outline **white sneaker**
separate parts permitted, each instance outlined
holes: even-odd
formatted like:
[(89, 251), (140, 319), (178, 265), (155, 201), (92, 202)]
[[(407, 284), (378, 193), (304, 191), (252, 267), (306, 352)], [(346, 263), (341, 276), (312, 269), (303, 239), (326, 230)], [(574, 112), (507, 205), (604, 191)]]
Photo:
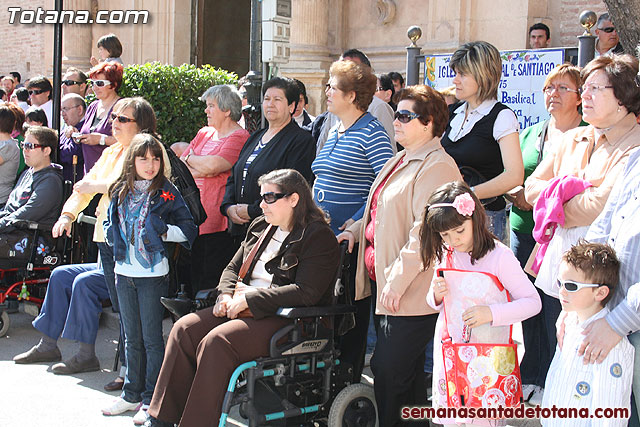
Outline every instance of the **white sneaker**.
[(535, 390), (536, 386), (533, 384), (524, 384), (522, 387), (523, 399), (526, 403), (527, 402)]
[(133, 421), (134, 425), (143, 425), (149, 417), (148, 413), (149, 405), (143, 404), (133, 418)]
[(540, 386), (535, 386), (535, 389), (533, 393), (530, 397), (528, 403), (533, 406), (537, 406), (542, 404), (543, 396), (544, 392), (544, 388), (538, 387)]
[(121, 397), (119, 397), (112, 401), (110, 405), (102, 409), (103, 415), (111, 416), (112, 415), (118, 415), (128, 411), (137, 411), (141, 407), (142, 403), (140, 402), (136, 402), (134, 403), (128, 402)]

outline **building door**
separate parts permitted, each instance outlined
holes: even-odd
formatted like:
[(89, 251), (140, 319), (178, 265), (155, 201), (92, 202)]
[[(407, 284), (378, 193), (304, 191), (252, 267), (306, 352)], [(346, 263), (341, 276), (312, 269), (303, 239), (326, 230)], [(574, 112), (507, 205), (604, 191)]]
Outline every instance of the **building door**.
[(196, 65), (209, 64), (226, 70), (235, 72), (239, 76), (245, 75), (249, 69), (250, 22), (251, 10), (251, 0), (197, 0), (196, 59)]

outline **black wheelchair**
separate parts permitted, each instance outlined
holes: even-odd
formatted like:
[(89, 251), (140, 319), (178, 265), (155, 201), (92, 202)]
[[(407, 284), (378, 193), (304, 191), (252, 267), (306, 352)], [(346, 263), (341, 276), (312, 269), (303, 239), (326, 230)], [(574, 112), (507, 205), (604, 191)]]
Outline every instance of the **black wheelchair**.
[(3, 250), (0, 261), (0, 338), (8, 332), (10, 325), (9, 313), (17, 311), (19, 302), (26, 302), (25, 311), (37, 316), (44, 300), (51, 270), (61, 264), (69, 263), (71, 257), (70, 240), (65, 238), (54, 239), (49, 237), (51, 233), (52, 225), (42, 224), (33, 221), (19, 220), (11, 224), (15, 231), (7, 235), (0, 236), (0, 246)]
[[(294, 321), (275, 333), (270, 342), (270, 355), (238, 366), (230, 378), (223, 404), (219, 427), (226, 426), (231, 407), (238, 406), (240, 416), (248, 421), (248, 426), (355, 426), (378, 427), (377, 410), (372, 387), (354, 378), (351, 365), (340, 360), (340, 350), (335, 339), (353, 326), (355, 309), (351, 303), (349, 287), (344, 285), (349, 270), (349, 260), (345, 242), (341, 247), (341, 266), (335, 277), (333, 305), (325, 307), (311, 307), (279, 308), (277, 315)], [(201, 290), (194, 301), (185, 299), (177, 302), (183, 312), (203, 308), (212, 304), (216, 296), (215, 289)], [(176, 300), (163, 299), (163, 303), (171, 312), (176, 312)]]

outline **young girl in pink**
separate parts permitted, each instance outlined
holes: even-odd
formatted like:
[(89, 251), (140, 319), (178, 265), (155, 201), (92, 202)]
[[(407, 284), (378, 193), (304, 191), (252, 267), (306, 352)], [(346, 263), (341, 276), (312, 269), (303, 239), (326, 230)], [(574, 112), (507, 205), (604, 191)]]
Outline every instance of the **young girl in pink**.
[[(447, 406), (447, 384), (445, 380), (441, 339), (448, 332), (454, 344), (464, 342), (462, 334), (470, 335), (468, 342), (496, 343), (508, 338), (509, 326), (533, 316), (540, 311), (541, 303), (537, 292), (521, 268), (518, 261), (509, 248), (500, 242), (488, 229), (486, 213), (480, 201), (464, 182), (451, 182), (437, 189), (430, 197), (421, 230), (421, 254), (425, 269), (434, 264), (434, 271), (441, 268), (488, 273), (498, 278), (510, 296), (508, 303), (502, 291), (502, 301), (495, 297), (498, 288), (491, 280), (485, 281), (473, 279), (452, 281), (434, 274), (426, 302), (440, 313), (436, 325), (434, 340), (433, 401), (434, 408)], [(441, 419), (435, 421), (446, 425), (489, 424), (489, 420), (469, 419)], [(446, 304), (447, 310), (447, 331), (442, 308)], [(455, 311), (462, 304), (465, 308)], [(444, 301), (449, 296), (450, 300)]]

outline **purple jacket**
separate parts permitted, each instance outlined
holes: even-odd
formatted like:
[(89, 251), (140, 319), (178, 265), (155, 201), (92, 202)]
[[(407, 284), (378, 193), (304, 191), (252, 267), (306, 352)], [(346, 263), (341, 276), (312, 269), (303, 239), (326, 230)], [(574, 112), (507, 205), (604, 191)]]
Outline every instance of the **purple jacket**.
[(552, 238), (557, 225), (563, 225), (565, 220), (563, 205), (572, 198), (593, 184), (589, 182), (573, 176), (554, 177), (541, 193), (536, 202), (533, 211), (533, 216), (535, 223), (533, 231), (533, 236), (536, 241), (541, 244), (536, 254), (535, 261), (531, 267), (534, 272), (538, 272), (548, 245)]
[[(112, 136), (112, 127), (109, 118), (114, 106), (117, 102), (111, 108), (106, 115), (96, 126), (91, 128), (97, 112), (98, 105), (100, 101), (96, 100), (89, 105), (84, 117), (84, 124), (80, 130), (82, 134), (99, 133), (109, 136)], [(101, 155), (106, 146), (98, 145), (90, 145), (82, 144), (82, 150), (84, 161), (84, 172), (86, 173), (90, 170)]]

